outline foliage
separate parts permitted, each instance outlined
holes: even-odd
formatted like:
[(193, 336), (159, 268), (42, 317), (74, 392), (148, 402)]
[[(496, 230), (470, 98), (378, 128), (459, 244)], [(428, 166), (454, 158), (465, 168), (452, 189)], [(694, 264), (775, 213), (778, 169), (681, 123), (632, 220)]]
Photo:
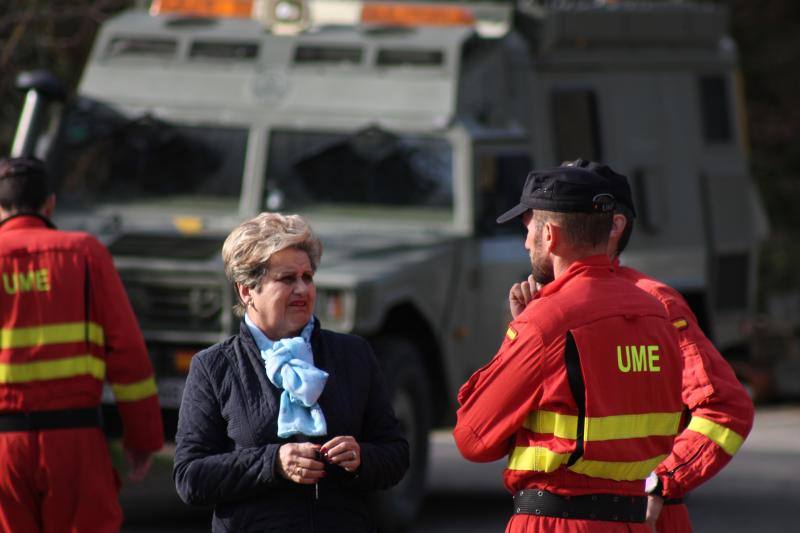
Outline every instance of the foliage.
[(731, 22), (732, 34), (738, 45), (743, 73), (745, 78), (749, 134), (752, 148), (751, 169), (761, 191), (771, 224), (771, 234), (761, 259), (761, 290), (770, 291), (800, 288), (800, 208), (800, 148), (800, 96), (796, 89), (800, 84), (800, 71), (797, 67), (797, 59), (800, 52), (800, 2), (785, 0), (765, 2), (754, 2), (746, 0), (727, 0), (732, 15)]
[(22, 70), (47, 69), (53, 72), (70, 87), (76, 87), (99, 24), (111, 15), (126, 7), (134, 5), (135, 0), (63, 0), (57, 2), (52, 0), (5, 0), (0, 3), (0, 153), (7, 154), (22, 104), (23, 95), (15, 88), (16, 77)]

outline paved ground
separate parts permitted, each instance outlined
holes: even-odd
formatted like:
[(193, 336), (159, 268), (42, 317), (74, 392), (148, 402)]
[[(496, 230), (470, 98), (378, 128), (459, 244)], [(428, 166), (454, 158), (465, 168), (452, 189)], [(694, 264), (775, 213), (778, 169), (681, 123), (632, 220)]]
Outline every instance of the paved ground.
[[(700, 533), (800, 532), (794, 513), (800, 506), (800, 407), (796, 406), (758, 408), (754, 430), (739, 453), (725, 470), (693, 494), (688, 503), (696, 531)], [(479, 465), (467, 463), (460, 458), (448, 432), (438, 432), (432, 435), (432, 447), (429, 495), (414, 533), (478, 533), (503, 531), (509, 512), (509, 499), (500, 482), (501, 462)], [(185, 532), (209, 531), (209, 520), (206, 513), (191, 511), (177, 501), (168, 478), (161, 482), (158, 475), (135, 492), (126, 489), (123, 500), (129, 520), (123, 529), (125, 533)]]

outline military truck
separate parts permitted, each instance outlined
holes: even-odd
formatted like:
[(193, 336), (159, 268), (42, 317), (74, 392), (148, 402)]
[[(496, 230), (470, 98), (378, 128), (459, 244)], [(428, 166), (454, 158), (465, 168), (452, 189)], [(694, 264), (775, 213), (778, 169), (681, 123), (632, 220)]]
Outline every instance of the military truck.
[(298, 212), (308, 217), (324, 242), (316, 312), (324, 327), (365, 336), (371, 341), (392, 390), (395, 408), (412, 445), (412, 469), (384, 503), (383, 521), (397, 529), (411, 523), (424, 493), (429, 429), (453, 423), (457, 388), (495, 353), (509, 320), (507, 291), (531, 271), (519, 224), (495, 225), (496, 216), (517, 202), (527, 171), (578, 158), (602, 160), (631, 177), (639, 214), (636, 232), (623, 261), (672, 284), (684, 293), (721, 348), (733, 348), (745, 342), (740, 326), (754, 311), (757, 247), (767, 225), (748, 173), (743, 98), (735, 45), (727, 34), (727, 12), (717, 5), (682, 2), (563, 2), (390, 4), (316, 0), (221, 1), (155, 0), (150, 7), (123, 13), (103, 23), (75, 96), (63, 105), (43, 106), (58, 94), (51, 80), (29, 74), (20, 80), (28, 96), (14, 151), (44, 156), (57, 179), (60, 227), (90, 231), (109, 246), (142, 327), (158, 377), (160, 400), (172, 432), (189, 362), (196, 351), (229, 336), (239, 326), (231, 311), (235, 295), (223, 276), (220, 243), (235, 224), (262, 211)]

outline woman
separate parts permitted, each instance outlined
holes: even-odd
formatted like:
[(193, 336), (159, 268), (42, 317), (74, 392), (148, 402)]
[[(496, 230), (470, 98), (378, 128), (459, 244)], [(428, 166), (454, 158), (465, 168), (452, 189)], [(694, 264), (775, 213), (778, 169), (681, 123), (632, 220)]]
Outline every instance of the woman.
[(243, 319), (238, 334), (197, 354), (192, 361), (179, 414), (174, 471), (177, 492), (187, 504), (214, 506), (212, 531), (351, 532), (374, 531), (366, 500), (370, 492), (392, 486), (402, 478), (408, 466), (408, 448), (395, 417), (375, 357), (363, 338), (323, 330), (313, 314), (316, 292), (313, 279), (323, 248), (303, 217), (264, 213), (236, 227), (225, 241), (222, 252), (227, 278), (233, 283), (240, 300), (235, 309)]

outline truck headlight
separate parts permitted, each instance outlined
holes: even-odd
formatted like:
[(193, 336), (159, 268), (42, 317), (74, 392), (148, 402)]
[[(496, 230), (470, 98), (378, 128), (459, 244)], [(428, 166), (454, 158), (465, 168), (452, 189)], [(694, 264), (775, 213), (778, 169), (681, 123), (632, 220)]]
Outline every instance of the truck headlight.
[(349, 291), (338, 289), (318, 289), (315, 312), (322, 322), (325, 327), (337, 331), (347, 332), (352, 330), (355, 307), (355, 297), (353, 293)]

